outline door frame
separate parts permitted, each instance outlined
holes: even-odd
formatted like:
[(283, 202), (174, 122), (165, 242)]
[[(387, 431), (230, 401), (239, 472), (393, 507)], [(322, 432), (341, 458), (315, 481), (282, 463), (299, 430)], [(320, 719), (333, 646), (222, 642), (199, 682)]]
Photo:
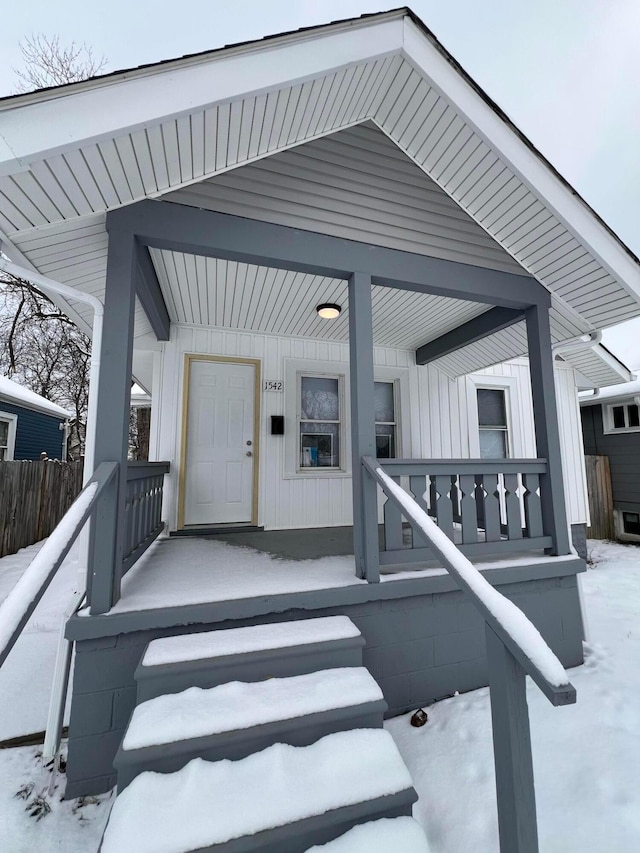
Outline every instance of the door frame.
[(191, 367), (193, 361), (202, 361), (230, 363), (250, 365), (254, 367), (254, 414), (253, 437), (253, 472), (251, 524), (257, 527), (258, 519), (260, 428), (261, 378), (261, 360), (249, 358), (191, 353), (187, 353), (184, 357), (182, 417), (181, 430), (180, 467), (178, 489), (178, 520), (177, 529), (185, 529), (186, 470), (188, 413), (189, 403)]

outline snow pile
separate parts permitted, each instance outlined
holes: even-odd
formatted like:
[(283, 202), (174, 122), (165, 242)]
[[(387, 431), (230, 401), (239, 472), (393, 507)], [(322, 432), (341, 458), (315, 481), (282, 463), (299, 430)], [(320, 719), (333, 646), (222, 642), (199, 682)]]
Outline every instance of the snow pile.
[[(586, 664), (569, 671), (580, 698), (577, 704), (554, 709), (532, 683), (527, 685), (537, 803), (540, 850), (550, 853), (636, 853), (640, 848), (640, 789), (637, 782), (640, 763), (640, 681), (637, 670), (640, 659), (640, 547), (590, 542), (590, 551), (596, 567), (580, 577), (593, 645), (586, 646)], [(489, 691), (485, 688), (433, 704), (429, 709), (429, 722), (422, 728), (411, 727), (408, 715), (385, 722), (385, 728), (392, 733), (408, 766), (420, 797), (413, 814), (425, 829), (432, 853), (457, 853), (468, 850), (485, 853), (499, 850)]]
[(183, 635), (158, 639), (149, 643), (141, 664), (146, 667), (249, 653), (264, 650), (271, 650), (358, 637), (361, 632), (347, 616), (329, 617), (310, 619)]
[(207, 689), (192, 687), (179, 693), (160, 696), (142, 703), (135, 709), (123, 742), (123, 749), (129, 750), (248, 728), (281, 720), (286, 720), (339, 708), (345, 708), (383, 700), (382, 692), (375, 680), (364, 667), (330, 669), (292, 677), (267, 679), (261, 682), (249, 683), (234, 681)]
[(146, 772), (138, 776), (118, 797), (114, 805), (100, 853), (121, 853), (130, 849), (140, 853), (176, 853), (203, 848), (353, 804), (397, 793), (411, 787), (411, 778), (390, 735), (381, 729), (363, 729), (332, 734), (305, 748), (277, 744), (241, 760), (211, 762), (195, 759), (177, 773), (165, 774)]
[(433, 550), (451, 569), (453, 576), (462, 581), (474, 592), (488, 610), (543, 675), (548, 682), (556, 687), (567, 685), (570, 680), (560, 662), (532, 623), (519, 608), (495, 589), (469, 560), (418, 505), (405, 490), (394, 482), (379, 466), (377, 472), (387, 491), (394, 495), (403, 508), (403, 514), (421, 529)]
[(0, 398), (5, 399), (35, 410), (67, 419), (74, 417), (74, 413), (68, 411), (44, 397), (17, 383), (5, 376), (0, 375)]
[(337, 839), (326, 844), (310, 848), (306, 853), (390, 853), (394, 851), (398, 853), (429, 853), (429, 849), (424, 833), (417, 822), (411, 817), (399, 817), (394, 819), (385, 818), (356, 826)]
[(76, 531), (98, 488), (98, 483), (91, 483), (86, 487), (63, 517), (43, 546), (37, 553), (32, 562), (0, 606), (0, 658), (13, 635), (20, 625), (32, 602), (40, 596), (42, 588), (51, 572), (53, 564), (70, 545), (71, 540)]

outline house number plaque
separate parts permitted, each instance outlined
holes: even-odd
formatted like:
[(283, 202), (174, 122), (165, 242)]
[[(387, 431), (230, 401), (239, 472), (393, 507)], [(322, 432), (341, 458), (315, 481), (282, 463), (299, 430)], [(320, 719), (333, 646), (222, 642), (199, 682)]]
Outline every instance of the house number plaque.
[(284, 382), (279, 380), (264, 380), (263, 385), (263, 391), (269, 391), (284, 392)]

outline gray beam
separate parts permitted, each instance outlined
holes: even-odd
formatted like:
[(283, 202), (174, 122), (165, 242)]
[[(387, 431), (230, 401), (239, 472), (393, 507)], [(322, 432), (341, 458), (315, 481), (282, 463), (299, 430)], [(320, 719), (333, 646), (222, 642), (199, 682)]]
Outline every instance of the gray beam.
[(372, 582), (380, 582), (376, 482), (362, 469), (362, 456), (376, 456), (375, 425), (371, 276), (361, 273), (354, 273), (349, 279), (348, 290), (349, 308), (350, 386), (352, 457), (353, 520), (354, 551), (357, 576)]
[(126, 468), (127, 464), (130, 399), (137, 262), (135, 242), (132, 236), (110, 227), (105, 290), (104, 314), (96, 425), (95, 467), (104, 462), (119, 462), (120, 475), (106, 487), (105, 496), (97, 510), (91, 533), (91, 589), (90, 606), (92, 614), (107, 612), (120, 597), (120, 584), (122, 571), (126, 492), (127, 488)]
[(570, 545), (566, 509), (562, 467), (562, 460), (554, 376), (554, 368), (548, 308), (532, 306), (526, 312), (529, 359), (537, 455), (547, 459), (547, 472), (540, 475), (540, 493), (544, 533), (553, 537), (554, 545), (550, 552), (555, 555), (570, 554)]
[(143, 244), (152, 247), (337, 278), (347, 279), (356, 270), (370, 275), (374, 284), (514, 308), (524, 308), (533, 304), (550, 305), (550, 293), (531, 276), (498, 271), (340, 238), (167, 202), (145, 200), (107, 213), (107, 220), (130, 232)]
[(420, 346), (416, 351), (416, 364), (425, 365), (486, 337), (502, 330), (524, 319), (524, 311), (503, 307), (498, 307), (491, 309), (432, 341)]
[(146, 246), (136, 245), (137, 265), (136, 292), (142, 306), (156, 336), (157, 340), (168, 341), (170, 336), (170, 318), (155, 270), (150, 255), (149, 250)]

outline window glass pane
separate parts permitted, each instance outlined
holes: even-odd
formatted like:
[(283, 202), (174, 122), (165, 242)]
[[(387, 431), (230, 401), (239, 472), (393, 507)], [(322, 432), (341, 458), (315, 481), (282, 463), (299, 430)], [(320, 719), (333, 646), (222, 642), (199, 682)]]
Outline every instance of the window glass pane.
[(640, 426), (640, 416), (638, 406), (637, 404), (629, 404), (627, 408), (628, 408), (628, 427), (636, 427)]
[(301, 379), (301, 416), (303, 420), (339, 420), (339, 383), (337, 378), (310, 377), (304, 376)]
[(0, 447), (7, 447), (8, 443), (8, 429), (9, 425), (7, 421), (0, 421)]
[(481, 458), (496, 459), (507, 458), (506, 431), (502, 430), (494, 430), (482, 429), (479, 431), (480, 447), (480, 454)]
[(389, 424), (376, 424), (376, 457), (382, 459), (395, 458), (396, 454), (395, 445), (395, 425)]
[(499, 426), (506, 427), (505, 391), (501, 389), (485, 389), (479, 388), (477, 391), (478, 417), (480, 426)]
[(308, 422), (302, 421), (300, 425), (300, 468), (317, 467), (340, 467), (339, 438), (339, 425), (334, 423)]
[(623, 512), (623, 519), (624, 533), (640, 534), (640, 515), (636, 513)]
[(619, 429), (625, 428), (624, 406), (614, 406), (612, 409), (613, 418), (613, 422), (614, 428)]
[(375, 418), (376, 422), (395, 422), (394, 403), (394, 388), (393, 383), (387, 382), (374, 382), (374, 389)]

